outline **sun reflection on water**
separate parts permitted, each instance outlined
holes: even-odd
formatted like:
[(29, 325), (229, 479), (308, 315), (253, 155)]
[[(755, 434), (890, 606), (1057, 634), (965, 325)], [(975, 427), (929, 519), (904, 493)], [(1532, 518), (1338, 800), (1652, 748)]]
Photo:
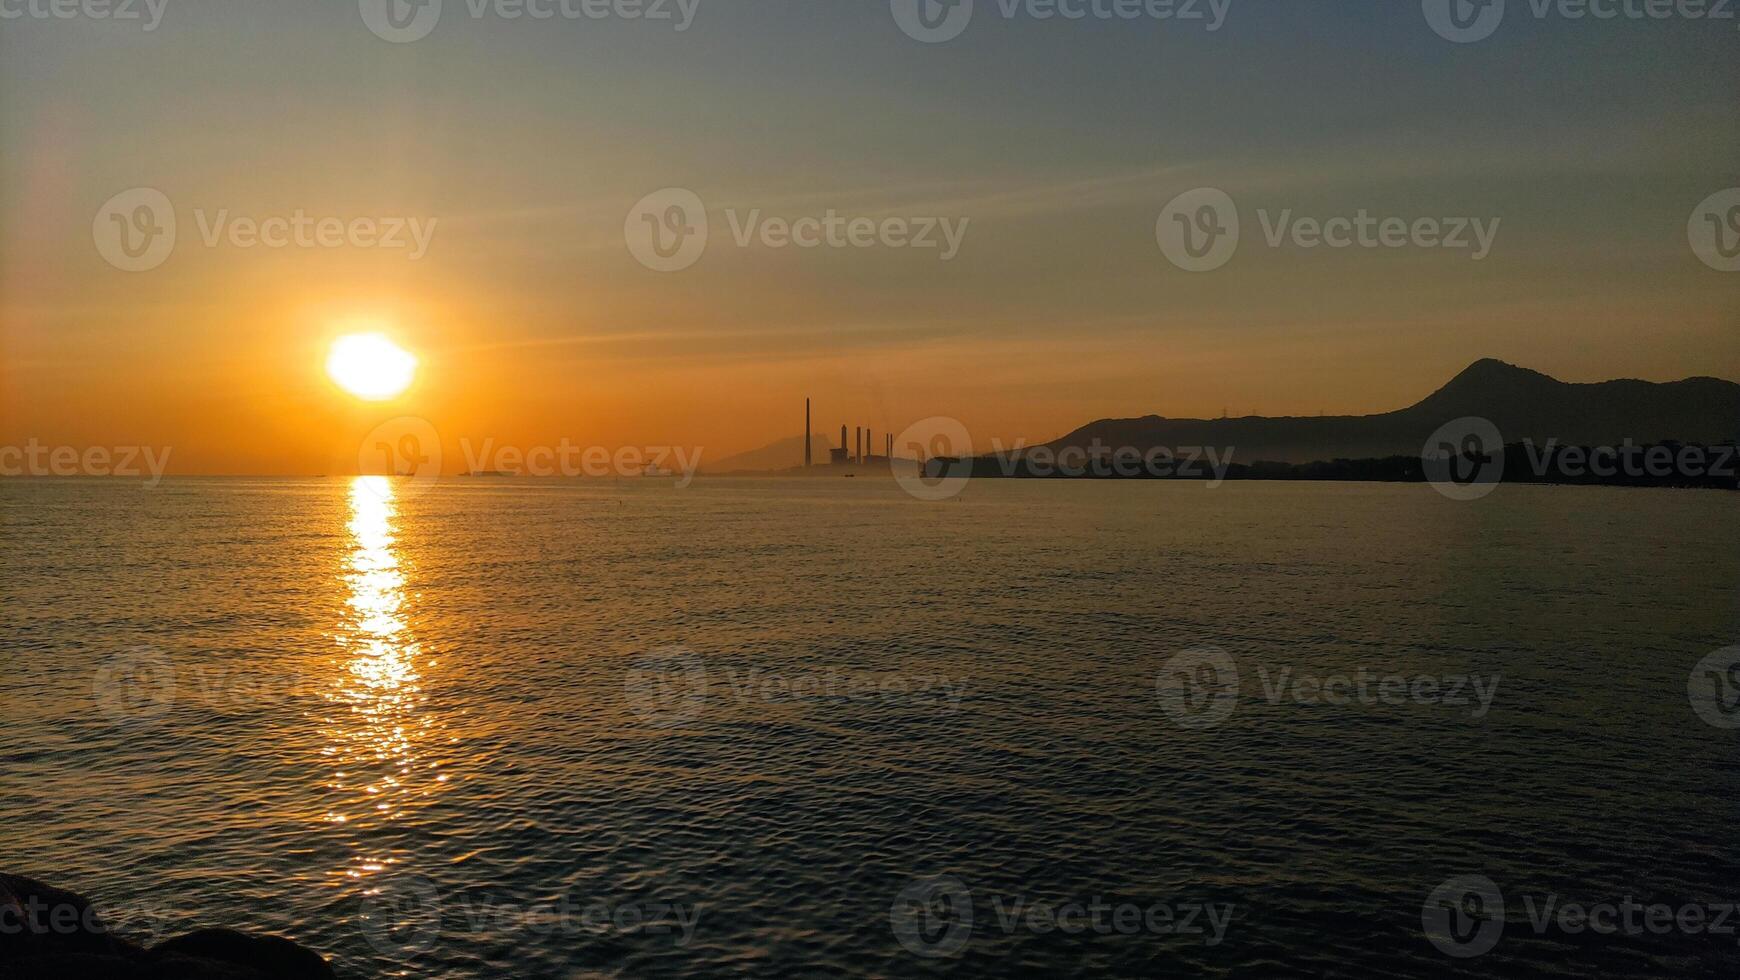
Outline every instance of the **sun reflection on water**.
[(336, 680), (325, 696), (333, 709), (325, 719), (324, 754), (333, 768), (327, 786), (334, 800), (324, 819), (330, 824), (351, 826), (358, 833), (356, 854), (341, 873), (358, 880), (392, 869), (402, 858), (385, 845), (366, 846), (360, 834), (404, 820), (412, 808), (447, 781), (430, 749), (444, 738), (426, 700), (423, 671), (439, 665), (426, 659), (408, 624), (405, 579), (395, 535), (397, 512), (393, 482), (386, 477), (360, 476), (352, 482), (349, 495), (349, 549), (339, 575), (346, 591), (347, 614), (334, 635), (342, 653)]

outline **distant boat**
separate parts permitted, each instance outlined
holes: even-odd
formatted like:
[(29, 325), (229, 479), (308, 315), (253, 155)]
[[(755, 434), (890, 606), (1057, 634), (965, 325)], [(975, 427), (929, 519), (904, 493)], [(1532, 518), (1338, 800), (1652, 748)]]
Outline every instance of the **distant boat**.
[(645, 477), (671, 477), (676, 475), (674, 472), (663, 468), (655, 464), (647, 466), (644, 470), (642, 475)]

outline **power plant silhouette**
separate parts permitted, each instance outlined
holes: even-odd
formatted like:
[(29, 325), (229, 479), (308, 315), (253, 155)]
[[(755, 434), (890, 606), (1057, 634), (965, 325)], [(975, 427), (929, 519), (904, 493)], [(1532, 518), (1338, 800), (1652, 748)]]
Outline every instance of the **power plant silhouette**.
[[(891, 433), (884, 433), (883, 453), (879, 455), (873, 451), (876, 445), (872, 429), (867, 426), (854, 427), (853, 443), (849, 449), (847, 442), (847, 425), (842, 424), (840, 428), (840, 443), (838, 448), (830, 448), (827, 466), (836, 467), (865, 466), (890, 466), (893, 458), (894, 438)], [(811, 399), (806, 398), (805, 410), (804, 451), (803, 466), (807, 469), (814, 468), (812, 441), (812, 410)]]

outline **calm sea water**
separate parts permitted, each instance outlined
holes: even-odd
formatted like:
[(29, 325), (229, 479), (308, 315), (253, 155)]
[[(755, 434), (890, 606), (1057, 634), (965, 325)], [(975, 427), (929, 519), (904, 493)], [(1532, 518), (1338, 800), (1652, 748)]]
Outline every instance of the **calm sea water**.
[[(1726, 493), (1505, 486), (1482, 502), (1454, 503), (1419, 485), (974, 483), (959, 500), (926, 504), (873, 480), (562, 483), (459, 480), (421, 493), (397, 481), (172, 480), (153, 490), (100, 482), (0, 482), (0, 597), (5, 609), (0, 738), (1, 866), (88, 893), (125, 926), (148, 934), (217, 924), (288, 935), (326, 952), (347, 975), (473, 977), (940, 975), (1291, 976), (1727, 976), (1740, 969), (1740, 935), (1536, 927), (1542, 907), (1626, 902), (1712, 908), (1740, 900), (1740, 732), (1703, 721), (1687, 695), (1694, 664), (1740, 639), (1740, 510)], [(1491, 951), (1460, 959), (1434, 945), (1422, 907), (1437, 902), (1461, 952), (1503, 927)], [(1491, 881), (1503, 910), (1438, 893), (1467, 875)]]

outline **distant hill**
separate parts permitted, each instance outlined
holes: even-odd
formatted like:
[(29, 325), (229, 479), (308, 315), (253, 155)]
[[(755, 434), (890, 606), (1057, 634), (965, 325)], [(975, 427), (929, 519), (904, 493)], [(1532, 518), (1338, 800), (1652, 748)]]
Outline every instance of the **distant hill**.
[[(759, 448), (724, 458), (716, 462), (703, 462), (701, 469), (703, 473), (716, 474), (753, 471), (757, 472), (778, 471), (801, 467), (804, 459), (802, 437), (790, 437)], [(814, 459), (818, 464), (827, 462), (829, 449), (834, 448), (826, 436), (814, 434), (810, 436)]]
[(1724, 443), (1740, 437), (1740, 384), (1704, 376), (1671, 383), (1619, 380), (1587, 384), (1568, 383), (1493, 359), (1477, 361), (1423, 401), (1395, 412), (1364, 416), (1197, 419), (1169, 419), (1158, 416), (1095, 421), (1045, 445), (1055, 450), (1092, 446), (1149, 448), (1191, 446), (1235, 447), (1240, 462), (1268, 461), (1293, 463), (1419, 455), (1426, 440), (1443, 424), (1470, 415), (1492, 421), (1507, 443), (1555, 440), (1567, 445), (1623, 445), (1627, 439), (1643, 444), (1672, 440), (1706, 444)]

